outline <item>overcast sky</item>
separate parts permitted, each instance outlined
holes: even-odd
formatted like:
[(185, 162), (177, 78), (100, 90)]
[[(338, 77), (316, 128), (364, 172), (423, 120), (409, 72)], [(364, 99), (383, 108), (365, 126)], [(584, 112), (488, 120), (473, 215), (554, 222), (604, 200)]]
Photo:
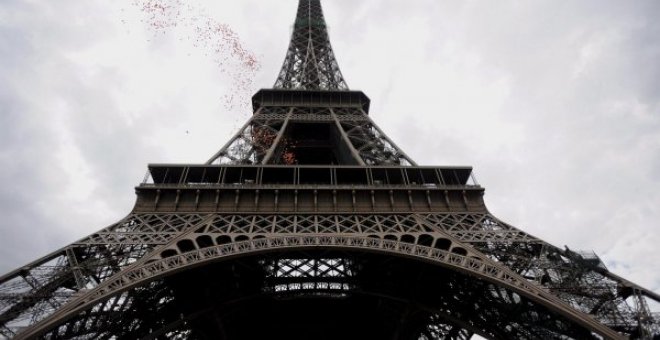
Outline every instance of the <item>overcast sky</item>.
[[(364, 91), (372, 100), (371, 116), (396, 143), (421, 165), (473, 165), (479, 182), (486, 188), (486, 203), (496, 216), (557, 246), (596, 251), (611, 270), (654, 290), (660, 292), (660, 27), (660, 1), (547, 1), (327, 0), (323, 4), (335, 53), (350, 88)], [(0, 8), (0, 215), (0, 274), (103, 228), (129, 213), (135, 199), (133, 188), (143, 179), (147, 163), (171, 162), (202, 163), (218, 150), (250, 115), (247, 97), (259, 87), (272, 87), (286, 50), (298, 1), (190, 1), (184, 7), (177, 0), (73, 1), (4, 0)], [(219, 32), (209, 32), (207, 23), (227, 24), (224, 36), (237, 41), (244, 50), (237, 54), (213, 43)], [(146, 3), (179, 6), (175, 16), (154, 17), (154, 12), (140, 6)], [(259, 59), (259, 72), (241, 69), (239, 57), (252, 53)]]

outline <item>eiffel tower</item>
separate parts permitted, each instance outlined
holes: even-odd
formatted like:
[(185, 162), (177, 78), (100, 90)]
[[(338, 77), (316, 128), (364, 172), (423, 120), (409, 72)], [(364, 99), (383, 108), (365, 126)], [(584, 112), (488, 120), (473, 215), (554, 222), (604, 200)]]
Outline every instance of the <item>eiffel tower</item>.
[(501, 221), (489, 213), (483, 201), (484, 189), (473, 180), (471, 166), (418, 166), (369, 118), (370, 99), (362, 92), (349, 90), (333, 54), (319, 0), (300, 0), (288, 52), (273, 88), (260, 90), (252, 97), (253, 115), (234, 137), (204, 164), (150, 164), (147, 179), (136, 187), (137, 200), (131, 214), (112, 225), (0, 277), (0, 333), (5, 338), (88, 339), (466, 339), (660, 339), (660, 318), (648, 308), (651, 301), (660, 302), (660, 296), (609, 271), (596, 255), (558, 248)]

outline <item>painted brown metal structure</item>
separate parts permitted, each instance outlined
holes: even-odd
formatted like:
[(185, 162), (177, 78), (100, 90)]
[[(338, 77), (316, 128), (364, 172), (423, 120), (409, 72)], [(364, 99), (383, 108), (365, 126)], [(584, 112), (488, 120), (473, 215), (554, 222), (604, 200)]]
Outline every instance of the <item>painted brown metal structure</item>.
[(471, 167), (419, 166), (390, 140), (368, 116), (369, 100), (362, 92), (349, 90), (333, 55), (319, 0), (300, 0), (291, 42), (274, 88), (259, 91), (253, 98), (254, 114), (233, 138), (205, 164), (149, 164), (148, 179), (136, 187), (137, 200), (133, 211), (121, 221), (1, 277), (0, 282), (0, 334), (7, 338), (88, 339), (280, 339), (470, 339), (474, 334), (493, 339), (659, 339), (660, 318), (649, 310), (649, 300), (660, 301), (659, 296), (608, 271), (597, 256), (555, 247), (491, 216), (483, 201), (484, 189), (472, 180)]

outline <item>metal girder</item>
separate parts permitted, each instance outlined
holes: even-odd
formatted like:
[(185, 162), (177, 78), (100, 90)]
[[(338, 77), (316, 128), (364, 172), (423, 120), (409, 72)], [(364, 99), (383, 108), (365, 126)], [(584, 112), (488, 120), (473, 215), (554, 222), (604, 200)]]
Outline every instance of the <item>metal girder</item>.
[(305, 0), (299, 2), (296, 18), (290, 44), (281, 70), (273, 88), (289, 89), (328, 90), (349, 90), (342, 75), (331, 47), (321, 6), (320, 0)]
[[(556, 247), (503, 222), (488, 213), (482, 198), (483, 187), (469, 183), (472, 167), (418, 167), (368, 116), (370, 101), (363, 92), (348, 90), (331, 48), (319, 0), (300, 0), (290, 46), (273, 90), (260, 90), (253, 98), (254, 116), (204, 165), (149, 165), (153, 182), (137, 186), (138, 199), (132, 213), (120, 221), (51, 254), (0, 277), (0, 337), (66, 339), (97, 338), (241, 338), (254, 317), (273, 326), (289, 324), (267, 309), (273, 304), (292, 313), (319, 305), (344, 317), (343, 322), (364, 322), (397, 339), (469, 339), (474, 333), (492, 339), (577, 339), (608, 338), (654, 339), (660, 336), (660, 317), (649, 302), (660, 302), (659, 295), (609, 272), (597, 256)], [(286, 154), (299, 147), (337, 155), (296, 165)], [(300, 133), (303, 126), (314, 127), (313, 133)], [(365, 333), (353, 338), (374, 338)]]
[[(645, 325), (640, 332), (652, 332), (658, 320), (640, 300), (645, 298), (643, 291), (636, 290), (634, 303), (629, 303), (619, 294), (620, 283), (595, 269), (571, 260), (565, 251), (552, 247), (486, 214), (470, 213), (452, 213), (448, 214), (372, 215), (265, 215), (169, 214), (135, 214), (104, 230), (78, 242), (76, 246), (100, 247), (99, 238), (106, 241), (117, 240), (103, 245), (107, 249), (117, 249), (149, 239), (142, 235), (168, 231), (170, 236), (152, 245), (160, 245), (158, 256), (168, 250), (200, 260), (232, 250), (249, 251), (267, 246), (310, 245), (372, 245), (378, 248), (414, 253), (428, 245), (431, 252), (442, 252), (443, 248), (455, 257), (460, 256), (450, 251), (458, 247), (471, 254), (475, 249), (529, 280), (544, 287), (573, 308), (594, 315), (599, 321), (616, 329), (630, 332), (642, 319)], [(126, 264), (107, 270), (106, 278), (130, 264), (130, 249), (116, 261)], [(105, 264), (82, 262), (78, 266), (94, 273), (103, 272)], [(183, 239), (188, 239), (199, 254), (188, 255), (179, 248)], [(22, 302), (39, 294), (37, 283), (21, 297)], [(152, 261), (149, 268), (173, 268), (171, 262), (166, 266)], [(69, 268), (69, 280), (75, 280), (68, 263), (63, 260), (63, 265)], [(607, 294), (596, 294), (599, 284)], [(102, 285), (108, 280), (97, 276), (96, 280)], [(175, 261), (170, 256), (157, 261)], [(66, 299), (77, 294), (60, 295)], [(204, 243), (203, 236), (208, 236), (209, 243)], [(110, 238), (101, 238), (105, 234), (115, 236)], [(47, 293), (42, 297), (56, 297)], [(597, 304), (607, 307), (592, 308)], [(5, 303), (12, 299), (4, 296)], [(571, 277), (571, 281), (558, 280)], [(416, 244), (412, 249), (407, 243)], [(188, 259), (177, 263), (189, 263)], [(217, 242), (231, 242), (222, 245)], [(164, 247), (167, 242), (173, 246)]]
[[(261, 215), (135, 214), (106, 229), (106, 234), (112, 234), (121, 242), (104, 244), (106, 249), (116, 249), (132, 242), (125, 241), (135, 235), (135, 243), (144, 238), (138, 235), (144, 232), (169, 231), (172, 236), (167, 243), (174, 244), (173, 250), (179, 253), (181, 244), (171, 243), (176, 234), (178, 242), (186, 238), (181, 235), (185, 234), (199, 252), (196, 256), (181, 254), (199, 260), (234, 249), (248, 251), (268, 245), (307, 245), (334, 244), (369, 245), (412, 253), (421, 247), (430, 246), (431, 252), (440, 251), (439, 247), (451, 250), (457, 242), (473, 245), (476, 249), (526, 278), (544, 287), (574, 308), (594, 315), (599, 321), (616, 329), (628, 331), (643, 319), (647, 326), (643, 328), (647, 332), (653, 331), (653, 325), (657, 325), (657, 318), (643, 308), (634, 309), (616, 293), (618, 282), (582, 266), (577, 262), (566, 262), (569, 257), (563, 255), (565, 251), (552, 247), (505, 224), (486, 214), (470, 213), (453, 213), (449, 214), (373, 215)], [(572, 286), (581, 290), (566, 290), (567, 281), (546, 280), (549, 270), (557, 277), (573, 277)], [(589, 310), (579, 306), (594, 306), (592, 301), (605, 298), (610, 299), (600, 304), (610, 304), (608, 308)], [(597, 292), (596, 283), (606, 286), (605, 290), (613, 293), (609, 295), (591, 295), (585, 297), (583, 292)], [(78, 246), (101, 246), (89, 243), (98, 238), (99, 233), (78, 242)], [(215, 249), (205, 248), (202, 236), (210, 236), (211, 245), (218, 244)], [(577, 270), (589, 274), (592, 281), (584, 281), (575, 274)], [(104, 265), (87, 265), (88, 269), (99, 273)], [(32, 288), (22, 300), (36, 295), (38, 291)], [(150, 266), (173, 268), (171, 263), (166, 266), (151, 261)], [(183, 264), (189, 260), (178, 262), (169, 257), (160, 260)], [(635, 297), (637, 301), (645, 296), (638, 291)], [(222, 246), (216, 242), (226, 240), (231, 243)], [(126, 265), (108, 271), (114, 274)], [(412, 249), (401, 242), (416, 244)], [(122, 263), (131, 264), (125, 259), (118, 259)], [(461, 247), (471, 253), (470, 246)], [(254, 240), (254, 244), (240, 240)], [(108, 280), (96, 278), (100, 283)], [(473, 237), (474, 233), (480, 234), (478, 238)], [(161, 252), (168, 249), (160, 247)]]
[[(44, 322), (38, 324), (30, 331), (35, 332), (49, 328), (73, 315), (81, 312), (95, 304), (135, 286), (141, 285), (168, 274), (179, 271), (191, 265), (195, 265), (221, 258), (262, 252), (272, 249), (303, 249), (309, 247), (352, 249), (363, 249), (367, 251), (382, 251), (439, 263), (493, 282), (513, 290), (560, 313), (570, 316), (572, 320), (609, 338), (618, 338), (617, 334), (589, 317), (586, 313), (580, 313), (565, 305), (560, 300), (519, 276), (458, 242), (446, 235), (440, 240), (449, 240), (450, 246), (445, 249), (447, 242), (440, 242), (441, 248), (406, 243), (404, 237), (400, 240), (383, 239), (359, 233), (352, 235), (295, 235), (259, 238), (243, 241), (236, 241), (226, 244), (221, 244), (209, 237), (210, 243), (203, 243), (201, 236), (208, 236), (190, 232), (183, 232), (176, 240), (172, 240), (169, 246), (162, 247), (151, 255), (142, 259), (112, 278), (103, 282), (96, 287), (73, 300)], [(199, 226), (212, 224), (212, 219), (207, 218), (200, 222)], [(420, 237), (417, 242), (429, 242)], [(22, 333), (26, 336), (40, 333)], [(430, 245), (436, 245), (435, 238)]]
[[(305, 235), (361, 234), (386, 240), (391, 239), (438, 247), (441, 243), (450, 250), (453, 239), (470, 244), (530, 280), (549, 288), (561, 299), (583, 312), (593, 314), (604, 323), (628, 330), (637, 327), (637, 320), (644, 320), (646, 332), (653, 331), (658, 317), (643, 308), (635, 308), (635, 304), (620, 296), (621, 284), (594, 270), (576, 263), (566, 262), (569, 257), (563, 255), (565, 251), (550, 246), (493, 218), (487, 214), (463, 213), (397, 215), (211, 215), (189, 214), (135, 214), (106, 229), (104, 234), (98, 233), (80, 241), (76, 244), (91, 246), (102, 240), (97, 246), (102, 244), (111, 249), (132, 244), (137, 245), (150, 238), (143, 236), (168, 230), (170, 236), (153, 245), (164, 244), (184, 232), (192, 236), (191, 241), (197, 242), (201, 236), (210, 235), (212, 241), (222, 235), (232, 242), (245, 238), (252, 239), (294, 234)], [(50, 297), (48, 293), (40, 294), (35, 283), (30, 291), (22, 297), (22, 301), (39, 301), (32, 296)], [(88, 265), (88, 270), (102, 271), (103, 265)], [(596, 294), (599, 285), (606, 294)], [(444, 236), (435, 236), (436, 231), (442, 231)], [(100, 235), (115, 235), (105, 239)], [(432, 236), (432, 241), (424, 240), (428, 236)], [(71, 270), (67, 276), (73, 279)], [(4, 296), (6, 304), (10, 297)], [(108, 272), (117, 272), (120, 267)], [(560, 278), (571, 278), (570, 282)], [(59, 295), (60, 300), (67, 295)], [(58, 281), (51, 280), (57, 286)], [(17, 301), (15, 294), (12, 301)], [(207, 221), (200, 226), (202, 220)], [(110, 240), (118, 240), (115, 244)]]
[(372, 120), (368, 118), (364, 121), (345, 121), (340, 125), (350, 140), (353, 147), (359, 152), (360, 156), (367, 165), (385, 165), (389, 164), (400, 165), (416, 165), (416, 163), (391, 141), (377, 126)]
[(285, 120), (283, 120), (278, 117), (272, 117), (268, 114), (261, 114), (259, 109), (244, 126), (212, 157), (207, 162), (208, 165), (216, 162), (220, 164), (259, 164), (263, 159), (274, 144), (276, 137), (281, 135), (280, 131), (284, 125)]
[[(281, 153), (287, 142), (293, 141), (285, 132), (291, 122), (323, 122), (333, 125), (341, 136), (343, 142), (350, 151), (355, 163), (359, 165), (417, 165), (414, 161), (383, 133), (364, 111), (358, 108), (326, 107), (263, 107), (259, 108), (246, 124), (212, 157), (208, 160), (206, 164), (282, 164)], [(286, 109), (285, 113), (278, 109)]]

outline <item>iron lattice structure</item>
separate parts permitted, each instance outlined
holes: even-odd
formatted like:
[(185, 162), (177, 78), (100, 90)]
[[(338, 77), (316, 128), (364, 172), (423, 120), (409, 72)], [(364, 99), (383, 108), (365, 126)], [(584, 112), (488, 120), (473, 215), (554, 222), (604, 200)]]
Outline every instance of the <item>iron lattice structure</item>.
[(650, 300), (660, 301), (659, 295), (611, 273), (595, 255), (555, 247), (493, 217), (483, 202), (484, 189), (472, 180), (471, 167), (418, 166), (369, 119), (369, 99), (361, 92), (348, 90), (332, 53), (319, 0), (300, 0), (291, 43), (274, 88), (260, 91), (253, 97), (254, 115), (230, 141), (205, 164), (149, 164), (148, 179), (136, 187), (137, 200), (133, 211), (121, 221), (0, 277), (0, 333), (6, 338), (87, 339), (337, 339), (468, 339), (477, 334), (490, 339), (660, 339), (660, 317), (649, 309)]

